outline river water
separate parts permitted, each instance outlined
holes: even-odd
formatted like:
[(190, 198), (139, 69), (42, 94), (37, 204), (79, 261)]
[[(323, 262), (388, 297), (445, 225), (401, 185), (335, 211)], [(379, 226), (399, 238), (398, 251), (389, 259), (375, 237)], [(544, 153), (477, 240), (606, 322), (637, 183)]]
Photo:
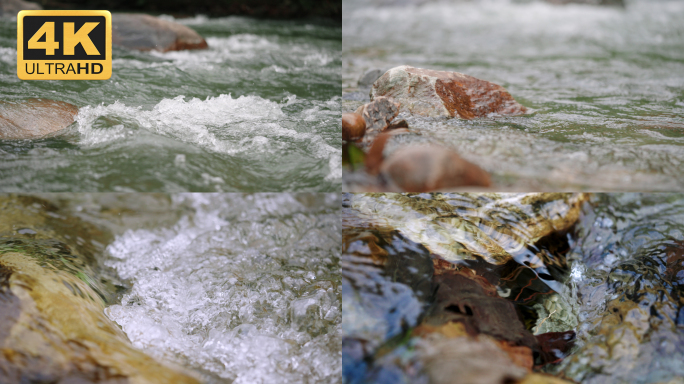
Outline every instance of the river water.
[[(565, 204), (579, 197), (543, 196), (544, 204), (520, 204), (526, 199), (515, 196), (480, 196), (472, 194), (412, 195), (401, 197), (392, 194), (344, 195), (343, 200), (343, 354), (344, 377), (347, 382), (428, 382), (412, 344), (407, 342), (413, 328), (423, 320), (431, 303), (429, 281), (433, 274), (431, 257), (451, 258), (458, 265), (481, 269), (483, 264), (469, 263), (464, 247), (486, 256), (492, 244), (511, 245), (538, 231), (537, 225), (548, 219), (569, 215), (577, 219), (575, 226), (551, 242), (537, 243), (523, 242), (522, 254), (532, 249), (538, 254), (557, 255), (536, 266), (537, 277), (521, 279), (517, 288), (502, 279), (497, 284), (498, 294), (522, 307), (539, 298), (547, 297), (529, 308), (540, 316), (526, 327), (535, 333), (575, 331), (577, 338), (574, 348), (559, 364), (547, 365), (544, 370), (583, 383), (652, 383), (679, 382), (684, 374), (684, 312), (681, 302), (684, 283), (684, 198), (681, 194), (598, 194), (579, 198), (582, 202), (578, 217)], [(547, 296), (548, 288), (533, 285), (538, 276), (557, 293)], [(447, 254), (450, 249), (460, 250), (460, 261)], [(553, 277), (540, 273), (540, 267), (547, 267)], [(361, 360), (361, 349), (371, 356)]]
[(343, 24), (343, 111), (355, 109), (369, 92), (356, 86), (359, 77), (369, 69), (376, 68), (384, 70), (401, 65), (460, 72), (502, 85), (521, 103), (532, 111), (528, 115), (520, 117), (475, 120), (407, 118), (409, 125), (420, 137), (395, 139), (399, 142), (431, 141), (446, 144), (493, 174), (494, 190), (623, 190), (640, 191), (681, 189), (684, 183), (681, 165), (684, 161), (684, 1), (625, 0), (625, 8), (576, 5), (557, 6), (540, 1), (504, 0), (458, 1), (431, 1), (345, 0)]
[[(339, 265), (341, 234), (339, 194), (279, 194), (231, 194), (45, 194), (40, 196), (53, 205), (40, 215), (48, 218), (51, 227), (27, 226), (29, 216), (41, 206), (38, 202), (21, 211), (17, 203), (25, 200), (4, 198), (2, 208), (13, 213), (22, 226), (13, 225), (23, 242), (30, 242), (37, 230), (39, 237), (49, 236), (92, 251), (96, 265), (83, 270), (89, 283), (111, 281), (110, 289), (97, 283), (93, 286), (109, 298), (105, 314), (121, 327), (134, 346), (161, 360), (179, 364), (199, 374), (205, 383), (338, 383), (341, 376), (341, 281)], [(97, 239), (81, 228), (99, 228)]]
[(0, 142), (0, 188), (5, 191), (166, 191), (282, 191), (286, 190), (339, 191), (341, 180), (341, 139), (339, 135), (340, 100), (341, 29), (339, 24), (323, 21), (264, 21), (240, 17), (212, 18), (199, 16), (178, 21), (198, 31), (208, 42), (209, 50), (141, 53), (114, 47), (112, 79), (104, 81), (20, 81), (16, 75), (16, 21), (0, 20), (0, 100), (21, 100), (29, 98), (49, 98), (76, 104), (80, 109), (75, 122), (60, 136), (36, 140)]

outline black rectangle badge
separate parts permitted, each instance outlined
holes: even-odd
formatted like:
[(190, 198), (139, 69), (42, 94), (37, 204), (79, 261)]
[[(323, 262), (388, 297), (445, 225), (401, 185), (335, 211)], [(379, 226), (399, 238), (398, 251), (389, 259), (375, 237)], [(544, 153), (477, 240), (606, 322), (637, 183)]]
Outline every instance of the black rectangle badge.
[(23, 80), (103, 80), (111, 78), (111, 14), (107, 11), (20, 11), (17, 20), (17, 66), (18, 77)]

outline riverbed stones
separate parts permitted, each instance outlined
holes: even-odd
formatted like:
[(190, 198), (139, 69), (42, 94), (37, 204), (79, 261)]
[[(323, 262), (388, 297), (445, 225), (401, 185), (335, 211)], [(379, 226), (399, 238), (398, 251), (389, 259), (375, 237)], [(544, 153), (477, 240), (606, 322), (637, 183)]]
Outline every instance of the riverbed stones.
[(149, 51), (154, 50), (163, 52), (183, 50), (206, 49), (208, 46), (204, 38), (187, 26), (175, 22), (144, 14), (113, 13), (112, 18), (112, 44), (126, 48), (142, 51)]
[(489, 174), (478, 166), (462, 158), (455, 152), (443, 146), (432, 144), (424, 144), (400, 148), (391, 154), (382, 164), (380, 168), (381, 173), (405, 192), (423, 192), (447, 190), (465, 186), (475, 186), (488, 187), (492, 184)]
[(33, 139), (42, 137), (61, 130), (73, 123), (74, 119), (78, 112), (78, 107), (65, 102), (47, 99), (27, 99), (29, 100), (6, 102), (0, 101), (0, 139)]
[(360, 114), (354, 113), (342, 113), (342, 134), (343, 140), (348, 141), (355, 141), (360, 139), (364, 136), (366, 129), (366, 122)]
[(42, 10), (42, 7), (38, 4), (33, 2), (29, 2), (21, 0), (0, 0), (0, 17), (5, 18), (11, 18), (16, 17), (19, 11), (24, 10)]
[(171, 367), (162, 365), (150, 357), (132, 347), (121, 330), (105, 316), (103, 303), (90, 287), (72, 274), (52, 268), (27, 254), (15, 252), (0, 253), (0, 351), (0, 381), (10, 383), (122, 383), (179, 383), (196, 384), (198, 380)]
[(375, 82), (371, 89), (371, 101), (381, 96), (391, 96), (401, 104), (401, 109), (414, 114), (430, 117), (443, 117), (469, 119), (500, 115), (520, 115), (526, 113), (526, 108), (514, 100), (512, 96), (502, 87), (496, 84), (457, 72), (440, 71), (413, 67), (405, 65), (390, 69)]

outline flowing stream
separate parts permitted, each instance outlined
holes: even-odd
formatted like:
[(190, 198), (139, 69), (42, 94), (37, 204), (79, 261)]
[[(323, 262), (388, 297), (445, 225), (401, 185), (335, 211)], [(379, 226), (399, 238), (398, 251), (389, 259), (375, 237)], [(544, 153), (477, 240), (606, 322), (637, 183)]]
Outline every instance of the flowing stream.
[[(374, 194), (345, 195), (343, 199), (343, 366), (345, 382), (427, 382), (430, 369), (426, 369), (410, 337), (416, 326), (429, 319), (433, 296), (429, 283), (433, 276), (432, 258), (442, 258), (478, 271), (479, 275), (496, 282), (496, 291), (499, 296), (515, 303), (525, 320), (525, 326), (536, 335), (548, 332), (574, 332), (576, 336), (573, 347), (557, 363), (544, 366), (544, 371), (584, 383), (651, 383), (678, 382), (684, 374), (684, 310), (681, 303), (684, 284), (684, 197), (680, 194), (639, 194), (625, 193), (574, 197), (552, 194), (532, 200), (517, 196), (461, 194), (416, 195)], [(577, 222), (569, 229), (555, 221), (554, 228), (564, 228), (559, 234), (542, 241), (535, 238), (548, 221), (561, 216)], [(496, 256), (500, 245), (514, 261), (513, 275)], [(479, 306), (493, 317), (496, 309), (483, 303)], [(435, 263), (434, 276), (445, 264)], [(472, 257), (470, 250), (489, 259)]]
[(20, 81), (16, 74), (16, 21), (0, 20), (0, 100), (13, 101), (31, 98), (49, 98), (71, 103), (80, 108), (75, 123), (58, 136), (35, 140), (5, 140), (0, 142), (0, 185), (3, 191), (51, 192), (68, 191), (168, 192), (187, 191), (337, 191), (341, 182), (341, 140), (339, 136), (340, 98), (341, 29), (339, 24), (325, 21), (267, 21), (238, 17), (212, 18), (198, 17), (175, 20), (194, 29), (208, 41), (209, 50), (143, 53), (113, 47), (113, 76), (107, 81)]
[(430, 141), (445, 144), (493, 174), (494, 190), (516, 190), (669, 191), (681, 189), (684, 184), (681, 166), (684, 162), (684, 1), (625, 0), (626, 7), (595, 6), (574, 4), (559, 6), (540, 1), (504, 0), (453, 1), (345, 0), (343, 24), (343, 111), (352, 111), (368, 98), (368, 88), (359, 88), (357, 82), (366, 71), (376, 68), (384, 70), (401, 65), (460, 72), (504, 86), (515, 99), (530, 109), (528, 116), (472, 120), (420, 118), (399, 114), (419, 136), (400, 136), (394, 144)]
[[(68, 270), (95, 289), (106, 300), (105, 314), (122, 329), (133, 345), (159, 360), (173, 362), (199, 374), (205, 383), (338, 383), (341, 377), (341, 288), (339, 263), (341, 227), (339, 216), (340, 203), (338, 194), (159, 194), (69, 194), (44, 194), (34, 202), (32, 197), (0, 197), (0, 213), (9, 218), (2, 228), (11, 238), (2, 238), (0, 252), (16, 250), (45, 258), (60, 269)], [(70, 248), (93, 258), (88, 260), (69, 254)]]

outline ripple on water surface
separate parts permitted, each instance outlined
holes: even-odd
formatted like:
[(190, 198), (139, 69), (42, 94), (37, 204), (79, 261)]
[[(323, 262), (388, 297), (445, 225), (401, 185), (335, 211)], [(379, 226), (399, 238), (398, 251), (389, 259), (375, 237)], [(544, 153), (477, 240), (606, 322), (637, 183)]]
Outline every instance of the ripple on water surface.
[(292, 190), (335, 191), (341, 183), (341, 139), (339, 135), (340, 98), (341, 30), (339, 25), (308, 21), (271, 21), (234, 17), (216, 19), (196, 17), (179, 21), (195, 29), (208, 40), (209, 50), (169, 52), (135, 52), (114, 48), (112, 79), (105, 81), (22, 81), (16, 77), (16, 21), (0, 20), (0, 97), (9, 101), (34, 97), (55, 99), (75, 104), (81, 109), (75, 123), (62, 135), (41, 140), (0, 142), (0, 188), (6, 191), (271, 191)]

